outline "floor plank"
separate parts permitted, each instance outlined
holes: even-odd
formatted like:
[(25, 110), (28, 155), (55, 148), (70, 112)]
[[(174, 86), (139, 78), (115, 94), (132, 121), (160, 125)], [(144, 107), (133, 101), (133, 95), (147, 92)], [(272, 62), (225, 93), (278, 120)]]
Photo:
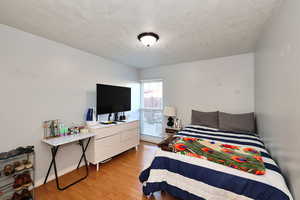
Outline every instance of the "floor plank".
[[(156, 145), (148, 143), (142, 142), (138, 150), (132, 149), (115, 157), (110, 161), (101, 165), (100, 169), (97, 173), (95, 166), (90, 165), (90, 173), (88, 178), (64, 191), (58, 191), (56, 188), (55, 181), (51, 181), (45, 185), (38, 187), (35, 192), (37, 200), (64, 200), (68, 199), (77, 200), (148, 200), (142, 193), (142, 186), (138, 179), (139, 174), (146, 165), (153, 157), (157, 148)], [(84, 168), (82, 168), (60, 177), (61, 183), (63, 185), (71, 182), (85, 173)], [(154, 200), (175, 200), (177, 199), (164, 192), (157, 192), (149, 199)]]

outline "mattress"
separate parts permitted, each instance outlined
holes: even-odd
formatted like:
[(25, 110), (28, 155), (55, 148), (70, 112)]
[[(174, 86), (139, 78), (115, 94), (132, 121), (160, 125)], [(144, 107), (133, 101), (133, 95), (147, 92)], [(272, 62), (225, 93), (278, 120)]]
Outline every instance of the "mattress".
[(213, 142), (220, 142), (224, 144), (237, 145), (243, 147), (249, 147), (257, 149), (261, 154), (266, 170), (265, 175), (258, 175), (252, 174), (226, 166), (206, 160), (179, 154), (158, 149), (154, 158), (140, 175), (140, 180), (143, 184), (143, 193), (148, 196), (157, 191), (165, 191), (176, 197), (185, 200), (278, 200), (291, 200), (293, 199), (287, 187), (282, 174), (278, 166), (272, 158), (261, 139), (255, 134), (224, 131), (208, 127), (193, 125), (189, 125), (179, 132), (177, 136), (195, 137), (207, 140)]

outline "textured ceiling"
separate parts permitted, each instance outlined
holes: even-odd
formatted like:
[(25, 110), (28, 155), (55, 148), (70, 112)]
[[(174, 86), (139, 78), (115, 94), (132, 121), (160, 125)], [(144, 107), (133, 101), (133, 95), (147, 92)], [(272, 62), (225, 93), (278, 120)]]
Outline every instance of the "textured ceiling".
[[(83, 50), (128, 65), (138, 67), (146, 67), (170, 64), (238, 54), (250, 52), (254, 49), (255, 42), (262, 27), (270, 15), (274, 7), (278, 6), (282, 0), (23, 0), (22, 0), (0, 0), (0, 22), (7, 25)], [(139, 33), (149, 31), (158, 33), (161, 39), (158, 44), (150, 48), (144, 47), (136, 38)]]

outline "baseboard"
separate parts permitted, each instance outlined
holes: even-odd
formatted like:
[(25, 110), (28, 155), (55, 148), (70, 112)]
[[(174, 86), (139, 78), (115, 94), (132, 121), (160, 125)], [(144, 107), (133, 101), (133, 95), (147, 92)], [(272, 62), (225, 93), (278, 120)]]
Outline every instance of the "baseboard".
[[(73, 165), (64, 169), (58, 171), (58, 173), (59, 177), (64, 175), (73, 171), (77, 168), (77, 164), (75, 165)], [(40, 186), (44, 184), (44, 179), (46, 178), (45, 177), (41, 178), (35, 181), (35, 188)], [(55, 179), (55, 174), (53, 173), (54, 174), (50, 174), (48, 178), (47, 182), (51, 181)], [(84, 164), (83, 162), (80, 166), (80, 167), (84, 166)], [(53, 172), (53, 167), (52, 170), (51, 172)]]

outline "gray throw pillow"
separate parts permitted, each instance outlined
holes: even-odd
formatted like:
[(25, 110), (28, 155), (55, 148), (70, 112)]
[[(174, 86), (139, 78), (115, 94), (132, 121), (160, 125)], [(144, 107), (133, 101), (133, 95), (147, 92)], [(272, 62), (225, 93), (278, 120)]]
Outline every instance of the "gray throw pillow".
[(199, 125), (206, 126), (214, 128), (219, 128), (218, 113), (218, 111), (212, 112), (204, 112), (193, 110), (192, 111), (191, 124), (195, 125)]
[(232, 131), (250, 133), (255, 133), (255, 117), (254, 113), (234, 114), (219, 112), (219, 129), (228, 131)]

